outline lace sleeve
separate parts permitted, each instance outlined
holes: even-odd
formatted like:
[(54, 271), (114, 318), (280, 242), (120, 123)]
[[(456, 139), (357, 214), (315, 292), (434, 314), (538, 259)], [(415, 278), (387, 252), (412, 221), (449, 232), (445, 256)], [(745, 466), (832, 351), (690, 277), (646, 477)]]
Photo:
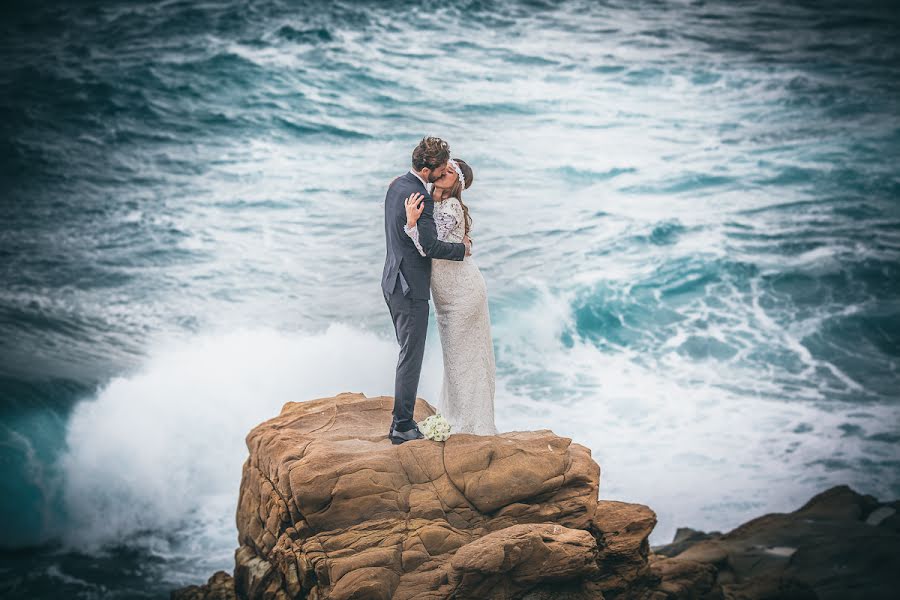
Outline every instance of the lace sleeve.
[(451, 208), (453, 214), (456, 219), (456, 223), (461, 225), (464, 232), (465, 226), (465, 220), (464, 211), (460, 200), (454, 197), (450, 200), (451, 202), (450, 208)]
[(404, 225), (404, 229), (405, 233), (409, 236), (415, 245), (419, 253), (424, 257), (426, 254), (424, 250), (420, 244), (418, 234), (418, 229), (416, 225), (410, 228)]
[(455, 197), (445, 201), (447, 204), (447, 207), (435, 212), (435, 222), (439, 239), (444, 241), (453, 240), (453, 233), (456, 228), (460, 218), (456, 211), (458, 207), (461, 215), (461, 209), (455, 201)]

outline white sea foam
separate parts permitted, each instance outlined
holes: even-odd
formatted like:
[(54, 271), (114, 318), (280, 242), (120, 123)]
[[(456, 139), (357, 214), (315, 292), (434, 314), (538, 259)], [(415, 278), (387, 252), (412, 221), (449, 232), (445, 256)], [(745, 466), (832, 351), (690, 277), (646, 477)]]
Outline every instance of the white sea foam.
[[(569, 305), (545, 291), (537, 304), (517, 314), (517, 322), (535, 325), (515, 331), (500, 323), (496, 334), (502, 337), (501, 358), (514, 358), (515, 370), (501, 374), (496, 402), (498, 426), (503, 431), (549, 428), (589, 447), (602, 467), (601, 497), (648, 503), (661, 519), (653, 537), (654, 544), (668, 541), (678, 526), (725, 530), (764, 511), (791, 510), (828, 485), (848, 482), (882, 497), (889, 491), (872, 484), (871, 474), (854, 476), (850, 465), (876, 448), (861, 436), (846, 436), (847, 424), (875, 434), (900, 417), (897, 410), (885, 406), (827, 405), (770, 398), (778, 386), (761, 380), (754, 383), (734, 364), (700, 363), (672, 352), (656, 365), (634, 352), (604, 352), (582, 341), (565, 348), (559, 341)], [(395, 341), (336, 324), (324, 332), (309, 334), (260, 329), (207, 334), (185, 341), (157, 346), (139, 372), (112, 380), (94, 400), (79, 404), (71, 418), (62, 465), (65, 479), (64, 495), (69, 522), (65, 537), (68, 544), (91, 550), (126, 541), (165, 557), (203, 548), (213, 565), (227, 566), (234, 543), (233, 517), (242, 463), (246, 456), (244, 437), (252, 426), (278, 413), (284, 402), (327, 396), (343, 391), (361, 391), (368, 395), (391, 394), (396, 351)], [(442, 377), (436, 336), (430, 337), (420, 394), (435, 403)], [(552, 381), (547, 387), (520, 384), (522, 374)], [(826, 462), (834, 456), (846, 457), (848, 468), (835, 469)], [(181, 543), (157, 533), (180, 532)]]
[[(578, 339), (568, 348), (559, 339), (568, 326), (567, 301), (544, 289), (530, 308), (496, 325), (496, 335), (504, 341), (500, 355), (516, 367), (498, 387), (497, 416), (500, 430), (549, 428), (590, 448), (602, 469), (600, 497), (650, 504), (660, 519), (651, 539), (652, 543), (670, 542), (677, 526), (726, 530), (765, 512), (796, 510), (806, 499), (831, 485), (849, 483), (857, 489), (885, 498), (892, 494), (893, 465), (874, 466), (870, 457), (890, 452), (882, 442), (866, 439), (870, 435), (889, 431), (900, 418), (900, 408), (882, 405), (860, 408), (859, 404), (828, 401), (809, 390), (794, 389), (737, 361), (700, 360), (674, 352), (649, 353), (633, 350), (602, 350)], [(759, 335), (774, 337), (773, 344), (786, 335), (773, 325)], [(811, 369), (825, 365), (807, 357)], [(881, 477), (872, 478), (872, 468), (881, 470)], [(847, 435), (858, 428), (862, 435)], [(552, 382), (547, 387), (534, 381)]]
[[(226, 554), (234, 543), (233, 518), (242, 464), (247, 454), (244, 439), (251, 427), (277, 414), (284, 402), (313, 399), (348, 391), (392, 395), (396, 342), (336, 324), (317, 334), (290, 333), (261, 329), (206, 334), (189, 340), (162, 344), (150, 350), (148, 360), (138, 372), (112, 380), (94, 399), (77, 405), (70, 420), (66, 439), (68, 450), (61, 459), (68, 524), (64, 532), (67, 543), (76, 548), (97, 550), (109, 544), (137, 542), (162, 555), (174, 551), (154, 536), (140, 537), (148, 531), (207, 530), (204, 535), (194, 535), (194, 543), (226, 543)], [(434, 398), (440, 379), (439, 351), (431, 350), (420, 392)]]

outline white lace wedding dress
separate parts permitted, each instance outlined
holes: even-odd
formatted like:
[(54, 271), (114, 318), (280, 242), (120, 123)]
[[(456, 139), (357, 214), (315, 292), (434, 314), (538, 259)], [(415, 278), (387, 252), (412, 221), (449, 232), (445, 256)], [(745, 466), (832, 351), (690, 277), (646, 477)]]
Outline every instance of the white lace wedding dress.
[[(481, 435), (492, 435), (498, 433), (494, 421), (495, 363), (485, 281), (472, 256), (466, 256), (463, 261), (432, 259), (431, 290), (442, 348), (444, 369), (442, 389), (437, 409), (451, 425), (451, 433), (471, 433)], [(462, 243), (465, 230), (463, 210), (459, 200), (454, 197), (435, 203), (434, 216), (439, 240)], [(419, 244), (417, 227), (406, 230), (424, 257), (424, 252)]]

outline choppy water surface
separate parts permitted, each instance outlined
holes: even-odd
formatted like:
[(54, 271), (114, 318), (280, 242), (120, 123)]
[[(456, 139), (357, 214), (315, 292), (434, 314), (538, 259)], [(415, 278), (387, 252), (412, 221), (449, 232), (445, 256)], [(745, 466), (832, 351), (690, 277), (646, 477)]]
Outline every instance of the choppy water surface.
[[(839, 482), (886, 499), (900, 496), (898, 361), (900, 354), (900, 120), (899, 18), (890, 3), (798, 4), (771, 2), (460, 2), (427, 10), (403, 2), (216, 2), (43, 3), (3, 8), (0, 72), (0, 220), (0, 368), (3, 546), (0, 588), (7, 597), (166, 597), (171, 587), (199, 581), (233, 563), (235, 508), (246, 432), (284, 403), (351, 390), (390, 395), (396, 356), (390, 322), (379, 288), (383, 254), (382, 201), (387, 182), (407, 168), (411, 149), (424, 133), (440, 134), (476, 171), (466, 198), (474, 219), (475, 253), (489, 286), (498, 368), (497, 421), (504, 430), (548, 428), (588, 446), (602, 467), (601, 497), (649, 503), (660, 517), (652, 542), (668, 542), (677, 526), (725, 530), (766, 511), (793, 510), (814, 493)], [(441, 378), (437, 330), (431, 329), (421, 395), (436, 401)]]

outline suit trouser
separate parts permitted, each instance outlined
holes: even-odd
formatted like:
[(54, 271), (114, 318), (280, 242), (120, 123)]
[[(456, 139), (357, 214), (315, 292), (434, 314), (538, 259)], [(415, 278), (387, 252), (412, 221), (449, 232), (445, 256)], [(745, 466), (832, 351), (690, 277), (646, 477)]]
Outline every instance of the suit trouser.
[(429, 301), (424, 299), (411, 299), (403, 294), (398, 275), (393, 292), (385, 297), (393, 322), (396, 336), (400, 347), (398, 362), (396, 366), (393, 417), (393, 424), (398, 431), (407, 431), (412, 425), (418, 384), (423, 360), (429, 313)]

